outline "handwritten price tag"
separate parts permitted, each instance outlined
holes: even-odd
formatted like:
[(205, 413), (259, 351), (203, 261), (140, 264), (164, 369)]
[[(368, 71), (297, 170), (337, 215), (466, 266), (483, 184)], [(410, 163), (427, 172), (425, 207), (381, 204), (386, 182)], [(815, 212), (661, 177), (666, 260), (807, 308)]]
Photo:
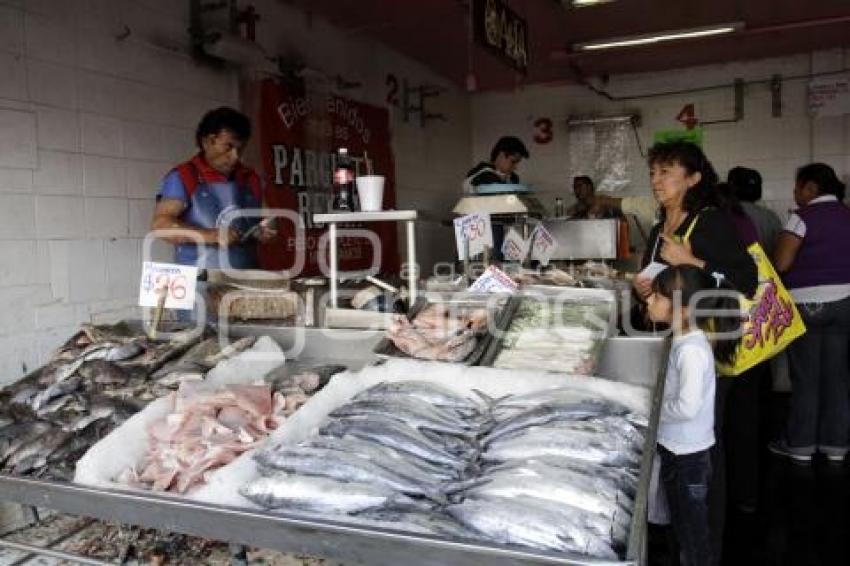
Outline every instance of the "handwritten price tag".
[(491, 219), (489, 214), (485, 214), (475, 213), (454, 219), (454, 224), (458, 256), (461, 260), (465, 259), (465, 241), (469, 241), (469, 251), (471, 258), (483, 252), (485, 247), (493, 248), (493, 239)]
[(543, 266), (548, 265), (551, 257), (554, 253), (558, 244), (553, 235), (541, 224), (536, 227), (532, 234), (531, 239), (532, 243), (531, 248), (531, 258), (538, 260)]
[(490, 266), (485, 271), (469, 288), (469, 291), (485, 293), (515, 293), (519, 286), (505, 273), (494, 266)]
[(505, 260), (510, 261), (520, 261), (524, 260), (528, 253), (528, 243), (515, 229), (510, 228), (505, 236), (501, 250)]
[(144, 262), (142, 272), (139, 295), (139, 306), (148, 307), (157, 307), (162, 294), (166, 293), (165, 309), (190, 310), (194, 308), (197, 278), (197, 267), (153, 262)]

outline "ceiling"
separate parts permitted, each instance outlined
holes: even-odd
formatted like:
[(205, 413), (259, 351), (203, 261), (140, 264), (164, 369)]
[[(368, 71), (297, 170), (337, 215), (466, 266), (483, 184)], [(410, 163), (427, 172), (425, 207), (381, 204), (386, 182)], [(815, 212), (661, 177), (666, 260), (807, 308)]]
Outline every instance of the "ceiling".
[[(529, 38), (529, 66), (527, 74), (518, 74), (484, 47), (474, 46), (472, 65), (480, 90), (508, 89), (528, 84), (578, 81), (585, 77), (622, 73), (652, 71), (697, 65), (784, 55), (840, 46), (850, 46), (850, 0), (619, 0), (591, 7), (571, 8), (556, 0), (505, 0), (508, 6), (526, 20)], [(468, 0), (430, 0), (423, 2), (408, 0), (285, 0), (306, 12), (317, 14), (350, 33), (370, 36), (421, 62), (459, 85), (464, 85), (468, 69)], [(730, 22), (744, 22), (744, 30), (723, 36), (678, 41), (660, 45), (577, 53), (570, 48), (573, 44), (587, 41), (690, 28)]]

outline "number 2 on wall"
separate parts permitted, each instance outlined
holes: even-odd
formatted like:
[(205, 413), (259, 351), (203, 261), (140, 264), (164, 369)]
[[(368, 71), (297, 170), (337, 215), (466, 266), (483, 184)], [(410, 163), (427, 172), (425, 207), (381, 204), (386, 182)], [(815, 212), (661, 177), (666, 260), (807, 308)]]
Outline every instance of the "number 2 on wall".
[(386, 77), (385, 83), (388, 88), (386, 99), (386, 104), (396, 107), (400, 106), (398, 97), (399, 83), (398, 78), (393, 74), (388, 74)]

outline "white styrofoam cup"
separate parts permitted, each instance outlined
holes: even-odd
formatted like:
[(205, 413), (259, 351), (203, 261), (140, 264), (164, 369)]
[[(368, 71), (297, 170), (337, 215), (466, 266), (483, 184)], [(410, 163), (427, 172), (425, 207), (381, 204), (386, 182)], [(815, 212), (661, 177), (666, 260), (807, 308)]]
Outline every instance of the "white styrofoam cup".
[(369, 175), (367, 176), (361, 176), (356, 178), (356, 183), (361, 211), (365, 212), (378, 211), (382, 211), (382, 206), (385, 177), (380, 175)]

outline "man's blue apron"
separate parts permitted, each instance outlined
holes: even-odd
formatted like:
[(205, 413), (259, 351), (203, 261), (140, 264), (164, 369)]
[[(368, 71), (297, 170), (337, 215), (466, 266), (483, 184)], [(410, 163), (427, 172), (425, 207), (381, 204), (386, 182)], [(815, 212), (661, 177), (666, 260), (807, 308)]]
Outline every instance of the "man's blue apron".
[[(238, 187), (234, 181), (229, 182), (201, 183), (191, 195), (188, 207), (180, 219), (192, 226), (205, 229), (218, 229), (226, 218), (236, 210), (258, 208), (262, 205), (250, 190)], [(230, 267), (237, 269), (257, 268), (257, 260), (254, 240), (246, 244), (235, 244), (222, 249), (216, 246), (186, 243), (175, 245), (175, 262), (184, 265), (196, 265), (200, 268), (218, 269), (225, 266), (225, 258), (229, 260)], [(261, 219), (257, 217), (241, 217), (231, 221), (230, 225), (241, 234), (245, 233)]]

